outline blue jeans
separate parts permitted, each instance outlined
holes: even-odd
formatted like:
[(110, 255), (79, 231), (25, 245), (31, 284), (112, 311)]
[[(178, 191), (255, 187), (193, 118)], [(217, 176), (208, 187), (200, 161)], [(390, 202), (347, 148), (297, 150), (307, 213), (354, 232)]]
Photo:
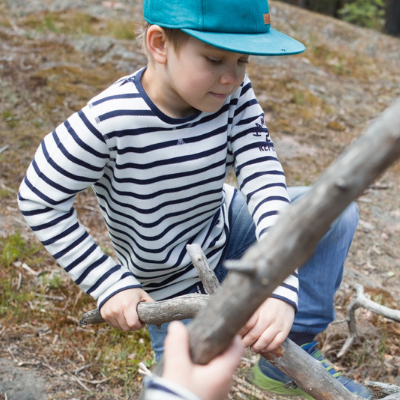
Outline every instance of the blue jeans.
[[(335, 319), (334, 296), (341, 283), (344, 265), (358, 222), (358, 206), (353, 202), (333, 223), (328, 231), (318, 244), (313, 256), (299, 269), (299, 301), (298, 308), (289, 337), (298, 342), (312, 341), (313, 337), (326, 329), (329, 324)], [(223, 257), (215, 272), (220, 282), (224, 280), (228, 272), (223, 265), (224, 261), (230, 259), (239, 259), (246, 250), (256, 241), (254, 224), (243, 197), (237, 190), (229, 210), (229, 218), (231, 230)], [(168, 322), (159, 327), (148, 325), (152, 346), (158, 362), (163, 352), (163, 344), (167, 332)], [(292, 187), (287, 189), (292, 202), (294, 202), (310, 188), (306, 187)], [(205, 292), (200, 283), (197, 287), (188, 289), (186, 293)], [(191, 320), (183, 320), (187, 324)], [(302, 341), (301, 338), (308, 338)]]

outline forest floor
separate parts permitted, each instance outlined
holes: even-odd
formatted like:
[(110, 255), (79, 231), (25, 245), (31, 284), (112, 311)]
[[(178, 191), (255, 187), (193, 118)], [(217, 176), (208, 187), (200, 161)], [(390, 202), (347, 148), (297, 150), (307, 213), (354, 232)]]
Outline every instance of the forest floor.
[[(0, 399), (17, 400), (72, 399), (125, 399), (141, 390), (141, 377), (137, 371), (140, 360), (150, 367), (154, 362), (147, 331), (126, 334), (103, 325), (82, 329), (76, 324), (82, 313), (96, 307), (95, 302), (76, 288), (43, 249), (23, 222), (16, 203), (18, 186), (43, 136), (81, 107), (93, 96), (122, 76), (133, 72), (145, 64), (145, 58), (134, 37), (141, 20), (141, 2), (130, 0), (109, 1), (81, 0), (0, 0), (0, 324)], [(400, 40), (274, 1), (270, 1), (273, 27), (300, 40), (308, 47), (304, 54), (288, 57), (252, 57), (248, 71), (260, 103), (265, 111), (267, 124), (286, 173), (288, 186), (311, 185), (332, 162), (400, 93)], [(369, 380), (400, 384), (400, 325), (363, 309), (356, 311), (359, 336), (350, 351), (338, 360), (337, 355), (347, 337), (347, 323), (340, 323), (354, 294), (354, 283), (361, 283), (372, 300), (395, 309), (400, 309), (400, 200), (400, 164), (396, 163), (357, 200), (360, 212), (360, 222), (345, 267), (344, 279), (336, 298), (337, 322), (319, 337), (324, 354), (345, 374), (360, 381)], [(81, 220), (104, 249), (113, 253), (93, 193), (89, 190), (77, 195), (76, 206)], [(232, 397), (270, 399), (278, 398), (258, 391), (248, 381), (251, 360), (244, 363)]]

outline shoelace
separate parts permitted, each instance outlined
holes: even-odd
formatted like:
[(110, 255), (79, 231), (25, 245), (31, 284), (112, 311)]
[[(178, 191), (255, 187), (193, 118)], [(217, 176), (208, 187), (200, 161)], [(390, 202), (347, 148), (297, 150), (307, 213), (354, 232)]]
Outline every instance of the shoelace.
[(333, 366), (322, 354), (319, 350), (318, 350), (311, 354), (313, 357), (314, 358), (320, 362), (321, 362), (325, 369), (335, 378), (342, 376), (342, 373), (338, 371), (335, 370)]

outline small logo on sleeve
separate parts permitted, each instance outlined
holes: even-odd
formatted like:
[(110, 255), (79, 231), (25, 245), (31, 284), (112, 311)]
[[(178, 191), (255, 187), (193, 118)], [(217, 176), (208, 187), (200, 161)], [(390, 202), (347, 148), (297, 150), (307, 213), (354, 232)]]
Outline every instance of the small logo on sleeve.
[(256, 126), (255, 133), (253, 133), (254, 138), (255, 137), (265, 137), (265, 141), (260, 143), (259, 148), (260, 151), (275, 151), (274, 145), (270, 138), (269, 131), (265, 124), (264, 118), (261, 118), (261, 123), (256, 123), (255, 126)]

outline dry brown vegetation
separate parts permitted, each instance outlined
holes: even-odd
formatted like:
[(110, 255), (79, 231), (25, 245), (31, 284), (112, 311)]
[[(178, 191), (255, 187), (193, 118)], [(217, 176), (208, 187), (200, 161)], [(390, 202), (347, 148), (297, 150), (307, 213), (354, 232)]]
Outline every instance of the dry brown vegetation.
[[(150, 366), (154, 363), (147, 332), (123, 333), (105, 326), (82, 329), (76, 323), (82, 313), (95, 307), (95, 303), (71, 282), (37, 242), (22, 220), (15, 200), (19, 184), (41, 138), (72, 113), (80, 109), (89, 99), (121, 76), (132, 72), (144, 64), (144, 57), (133, 37), (140, 20), (140, 2), (123, 0), (116, 2), (34, 0), (27, 2), (1, 0), (0, 5), (0, 283), (0, 357), (11, 361), (17, 366), (34, 370), (46, 379), (47, 396), (52, 399), (123, 399), (140, 388), (137, 366), (141, 360)], [(248, 70), (258, 97), (266, 113), (266, 120), (286, 172), (289, 185), (311, 185), (322, 172), (400, 92), (400, 40), (276, 2), (271, 2), (274, 27), (295, 37), (307, 45), (305, 54), (290, 57), (253, 58)], [(400, 251), (398, 240), (400, 229), (400, 164), (396, 164), (358, 200), (361, 221), (347, 262), (344, 280), (336, 300), (338, 320), (342, 319), (353, 292), (353, 282), (361, 282), (372, 299), (384, 305), (399, 309), (400, 295), (399, 279)], [(335, 357), (347, 336), (346, 324), (334, 324), (320, 337), (323, 350), (340, 369), (357, 379), (368, 379), (399, 384), (400, 354), (400, 325), (360, 309), (358, 313), (359, 337), (351, 350), (342, 360)], [(90, 190), (78, 195), (76, 204), (81, 220), (107, 252), (113, 253), (93, 195)], [(248, 365), (244, 362), (243, 371), (247, 376)]]

